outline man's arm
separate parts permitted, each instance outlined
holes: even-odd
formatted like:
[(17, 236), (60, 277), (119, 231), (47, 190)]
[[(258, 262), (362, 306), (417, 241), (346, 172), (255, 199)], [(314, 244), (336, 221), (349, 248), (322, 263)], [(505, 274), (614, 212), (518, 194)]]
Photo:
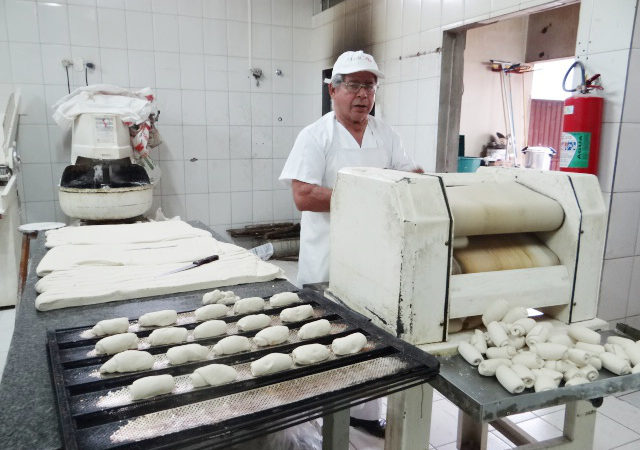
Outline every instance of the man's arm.
[(295, 179), (292, 179), (291, 184), (293, 193), (294, 201), (298, 210), (302, 211), (325, 212), (329, 212), (332, 192), (332, 189), (313, 184), (306, 183)]

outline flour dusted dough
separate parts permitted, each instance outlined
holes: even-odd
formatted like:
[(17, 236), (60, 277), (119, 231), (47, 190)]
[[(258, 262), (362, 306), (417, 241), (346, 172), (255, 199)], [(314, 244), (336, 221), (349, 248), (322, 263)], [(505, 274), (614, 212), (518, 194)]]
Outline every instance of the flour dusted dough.
[(227, 323), (222, 320), (208, 320), (196, 326), (193, 332), (195, 339), (203, 339), (207, 338), (221, 335), (226, 333)]
[(191, 382), (194, 387), (201, 387), (209, 385), (216, 386), (228, 383), (236, 380), (237, 376), (237, 372), (233, 367), (222, 364), (211, 364), (196, 369), (190, 376)]
[(154, 346), (161, 345), (165, 345), (181, 343), (186, 341), (188, 333), (187, 329), (180, 327), (169, 327), (167, 328), (162, 328), (152, 331), (148, 338), (150, 345)]
[(367, 344), (367, 339), (361, 332), (357, 332), (341, 338), (334, 339), (331, 345), (331, 349), (335, 355), (342, 355), (353, 354), (358, 352)]
[(478, 373), (483, 376), (494, 376), (496, 370), (498, 366), (504, 365), (511, 366), (512, 364), (511, 359), (499, 358), (494, 359), (490, 359), (481, 361), (478, 365)]
[(208, 304), (196, 309), (194, 313), (198, 321), (203, 321), (213, 319), (217, 319), (226, 316), (228, 312), (228, 306), (221, 304)]
[(601, 337), (600, 334), (586, 327), (579, 325), (573, 324), (569, 326), (568, 333), (571, 337), (577, 341), (584, 342), (591, 344), (596, 345), (600, 344)]
[(175, 388), (175, 382), (172, 375), (166, 374), (163, 375), (160, 375), (145, 377), (135, 380), (130, 387), (131, 396), (133, 400), (149, 398), (159, 395), (169, 393)]
[(217, 289), (210, 292), (204, 293), (202, 301), (204, 305), (220, 303), (226, 305), (233, 305), (236, 301), (240, 299), (233, 291), (222, 291)]
[(291, 292), (282, 292), (274, 295), (270, 297), (269, 304), (271, 308), (278, 307), (287, 306), (295, 303), (299, 303), (300, 299), (297, 293)]
[(293, 361), (299, 365), (308, 365), (323, 361), (329, 358), (330, 354), (329, 349), (325, 345), (314, 343), (296, 347), (292, 352)]
[(526, 336), (529, 332), (536, 324), (535, 320), (531, 318), (523, 318), (517, 320), (509, 325), (509, 331), (512, 336)]
[(138, 324), (145, 327), (158, 326), (165, 326), (175, 324), (177, 319), (177, 312), (174, 310), (161, 310), (159, 311), (151, 312), (141, 315), (138, 320)]
[(138, 339), (136, 334), (132, 333), (122, 333), (103, 338), (98, 341), (95, 346), (95, 349), (98, 354), (104, 354), (111, 355), (130, 349), (137, 349), (138, 345)]
[(92, 328), (92, 331), (95, 336), (101, 336), (118, 334), (127, 332), (129, 327), (129, 323), (128, 318), (124, 317), (119, 317), (121, 318), (108, 319), (100, 321)]
[(503, 322), (510, 324), (514, 322), (523, 318), (528, 318), (527, 308), (520, 306), (510, 308), (502, 319)]
[(293, 360), (289, 355), (280, 353), (271, 353), (251, 363), (250, 366), (251, 372), (254, 377), (268, 375), (289, 369), (293, 367)]
[(487, 348), (486, 352), (485, 352), (488, 359), (509, 359), (515, 355), (516, 351), (515, 347), (509, 345), (501, 347), (493, 347)]
[(509, 367), (505, 365), (501, 365), (496, 368), (496, 377), (500, 383), (508, 392), (513, 393), (519, 393), (523, 391), (525, 387), (523, 381), (518, 374)]
[(255, 315), (249, 315), (242, 318), (237, 321), (237, 326), (239, 330), (243, 331), (247, 331), (265, 328), (271, 324), (271, 318), (265, 314), (257, 314)]
[(492, 341), (494, 345), (498, 347), (507, 346), (509, 343), (509, 339), (507, 334), (504, 328), (501, 323), (494, 321), (487, 324), (487, 332), (491, 341)]
[(499, 299), (492, 302), (485, 310), (482, 316), (482, 321), (485, 327), (490, 324), (488, 323), (501, 321), (509, 309), (509, 305), (507, 301), (503, 299)]
[(251, 346), (250, 340), (247, 337), (234, 335), (222, 339), (214, 345), (214, 350), (217, 355), (233, 354), (241, 352), (250, 350)]
[(512, 369), (522, 380), (526, 388), (530, 388), (534, 386), (535, 376), (531, 370), (527, 367), (523, 365), (519, 364), (510, 364)]
[(146, 351), (130, 350), (126, 350), (117, 354), (104, 363), (99, 370), (100, 373), (120, 373), (137, 371), (151, 369), (154, 363), (154, 359), (152, 355)]
[(238, 300), (234, 305), (234, 314), (245, 314), (257, 312), (263, 310), (265, 306), (265, 301), (260, 297), (249, 297)]
[(313, 316), (313, 309), (311, 305), (300, 305), (302, 306), (293, 307), (282, 310), (280, 314), (280, 319), (284, 322), (298, 322)]
[(617, 375), (625, 375), (631, 373), (631, 368), (628, 362), (616, 355), (612, 353), (604, 352), (598, 355), (602, 362), (602, 366), (609, 371)]
[(324, 319), (320, 319), (315, 321), (305, 324), (299, 329), (298, 333), (298, 337), (302, 340), (306, 340), (324, 336), (330, 333), (331, 329), (331, 324), (328, 320)]
[(192, 361), (196, 361), (206, 359), (209, 353), (209, 349), (202, 345), (193, 343), (170, 348), (167, 352), (166, 355), (170, 363), (174, 365), (181, 364)]
[(478, 366), (484, 359), (479, 351), (471, 344), (465, 341), (461, 341), (458, 346), (458, 351), (461, 356), (470, 364), (474, 366)]
[(265, 346), (276, 345), (284, 342), (288, 340), (289, 334), (289, 327), (282, 325), (277, 326), (272, 326), (264, 329), (260, 331), (254, 336), (253, 341), (259, 346)]

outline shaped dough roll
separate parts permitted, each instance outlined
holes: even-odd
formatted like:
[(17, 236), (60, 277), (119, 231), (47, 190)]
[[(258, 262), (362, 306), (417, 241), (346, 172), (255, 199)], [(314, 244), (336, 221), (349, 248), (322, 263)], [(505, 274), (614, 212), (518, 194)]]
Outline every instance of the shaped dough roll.
[(500, 365), (496, 370), (496, 377), (500, 383), (508, 392), (512, 393), (520, 393), (525, 389), (524, 383), (520, 377), (509, 367), (505, 365)]
[(461, 356), (470, 364), (474, 366), (478, 366), (484, 359), (481, 353), (472, 345), (469, 342), (463, 341), (458, 344), (458, 351)]
[(578, 350), (579, 349), (583, 350), (591, 354), (596, 355), (605, 351), (605, 349), (603, 345), (595, 344), (591, 344), (583, 342), (576, 342), (575, 346)]
[(537, 369), (543, 367), (544, 363), (542, 359), (538, 357), (536, 353), (529, 351), (523, 351), (511, 357), (513, 364), (520, 364), (525, 366), (531, 369)]
[(162, 345), (167, 345), (181, 343), (186, 341), (188, 333), (187, 329), (180, 327), (169, 327), (167, 328), (162, 328), (152, 331), (148, 338), (149, 343), (153, 346)]
[(331, 345), (331, 349), (335, 355), (344, 355), (353, 354), (358, 352), (367, 344), (367, 339), (361, 332), (357, 332), (341, 338), (334, 339)]
[(234, 335), (233, 336), (229, 336), (222, 339), (214, 345), (214, 350), (217, 355), (233, 354), (245, 351), (249, 351), (251, 349), (251, 345), (250, 341), (247, 337)]
[(211, 364), (196, 369), (190, 376), (191, 383), (195, 387), (201, 387), (209, 385), (216, 386), (232, 382), (237, 379), (237, 372), (233, 367), (222, 364)]
[(508, 347), (512, 347), (516, 349), (517, 350), (522, 349), (525, 345), (525, 338), (522, 336), (516, 337), (511, 336), (509, 339)]
[(154, 363), (154, 359), (152, 355), (146, 351), (130, 350), (126, 350), (117, 354), (104, 363), (99, 369), (100, 373), (121, 373), (145, 370), (152, 368)]
[(553, 332), (548, 336), (547, 341), (548, 343), (559, 344), (566, 346), (567, 348), (571, 348), (575, 346), (573, 339), (565, 332), (562, 331), (558, 332)]
[(576, 366), (581, 367), (586, 365), (591, 355), (585, 351), (577, 348), (572, 348), (567, 351), (567, 357), (569, 361), (573, 362)]
[(300, 365), (308, 365), (323, 361), (329, 358), (330, 354), (329, 349), (324, 345), (315, 343), (313, 344), (309, 344), (297, 347), (292, 352), (293, 362)]
[(313, 316), (313, 309), (311, 305), (302, 305), (296, 307), (288, 308), (281, 311), (280, 316), (281, 321), (286, 322), (296, 322), (301, 321)]
[(487, 349), (486, 353), (487, 359), (509, 359), (516, 354), (516, 348), (509, 346), (505, 346), (503, 347), (491, 347)]
[(579, 371), (582, 375), (590, 381), (593, 381), (597, 379), (599, 374), (597, 369), (588, 363), (586, 366), (580, 368)]
[(216, 289), (216, 290), (208, 292), (203, 295), (202, 302), (204, 305), (220, 303), (226, 305), (232, 305), (240, 299), (233, 291), (222, 291)]
[(539, 357), (545, 360), (558, 360), (565, 359), (568, 351), (568, 347), (562, 344), (552, 343), (548, 342), (544, 342), (533, 345), (532, 349)]
[(144, 314), (138, 318), (138, 324), (145, 327), (156, 326), (167, 326), (176, 323), (177, 319), (177, 312), (174, 310), (162, 310)]
[(237, 325), (238, 329), (242, 331), (246, 331), (260, 329), (264, 328), (270, 325), (271, 321), (271, 318), (265, 314), (259, 314), (255, 315), (249, 315), (242, 318), (237, 321)]
[(623, 347), (625, 351), (629, 358), (630, 363), (634, 366), (640, 363), (640, 346), (639, 346), (634, 343), (634, 344), (627, 345), (623, 345)]
[(138, 345), (138, 338), (136, 334), (132, 333), (122, 333), (103, 338), (98, 341), (95, 346), (95, 351), (99, 354), (104, 354), (111, 355), (130, 349), (137, 349)]
[(628, 345), (635, 345), (635, 343), (633, 340), (619, 336), (608, 336), (606, 342), (609, 344), (617, 344), (623, 347), (624, 349)]
[(228, 306), (221, 304), (209, 304), (195, 310), (195, 316), (198, 321), (204, 321), (212, 319), (216, 319), (227, 316), (228, 310)]
[(95, 336), (101, 336), (118, 334), (127, 332), (129, 328), (129, 322), (128, 318), (124, 317), (110, 319), (99, 321), (92, 329), (92, 331)]
[(209, 320), (200, 324), (194, 328), (193, 333), (195, 339), (203, 339), (222, 335), (226, 333), (227, 325), (226, 321), (220, 320)]
[(544, 373), (538, 373), (535, 380), (534, 385), (534, 392), (541, 392), (554, 389), (558, 387), (554, 379), (548, 375)]
[(299, 329), (298, 333), (298, 337), (302, 340), (306, 340), (324, 336), (330, 333), (331, 329), (331, 324), (328, 320), (324, 319), (320, 319), (315, 321), (305, 324)]
[(170, 348), (167, 352), (166, 355), (169, 361), (173, 365), (182, 364), (188, 362), (202, 360), (206, 359), (209, 353), (209, 349), (207, 347), (194, 343)]
[(602, 362), (597, 356), (593, 356), (588, 359), (588, 365), (590, 365), (596, 369), (597, 370), (601, 370), (602, 368)]
[(600, 344), (601, 337), (600, 334), (586, 327), (579, 325), (573, 324), (569, 326), (568, 333), (574, 340), (591, 344)]
[(527, 334), (525, 340), (527, 345), (531, 347), (535, 344), (545, 342), (550, 332), (551, 325), (547, 323), (539, 323), (534, 326)]
[(529, 332), (536, 324), (535, 320), (529, 317), (525, 318), (519, 319), (509, 325), (509, 331), (510, 335), (518, 337), (522, 336), (526, 336)]
[(468, 342), (475, 347), (481, 354), (485, 354), (487, 352), (488, 348), (485, 336), (482, 331), (476, 329)]
[(510, 359), (498, 358), (490, 359), (481, 361), (478, 366), (478, 373), (483, 376), (495, 376), (496, 368), (502, 365), (512, 366), (512, 363)]
[(589, 380), (581, 376), (573, 376), (575, 377), (571, 378), (565, 382), (565, 387), (575, 386), (578, 385), (585, 384), (589, 383)]
[(530, 388), (534, 386), (535, 380), (535, 376), (533, 372), (527, 367), (523, 365), (519, 364), (510, 364), (512, 369), (522, 380), (526, 388)]
[(300, 302), (300, 299), (297, 293), (291, 292), (282, 292), (274, 295), (270, 297), (269, 304), (271, 308), (286, 306)]
[(293, 360), (289, 355), (280, 353), (271, 353), (251, 363), (250, 367), (252, 375), (256, 377), (275, 373), (292, 368), (293, 364)]
[(166, 374), (163, 375), (160, 375), (145, 377), (135, 380), (130, 387), (131, 396), (133, 400), (149, 398), (159, 395), (169, 393), (175, 388), (175, 382), (172, 375)]
[(265, 346), (276, 345), (284, 342), (288, 340), (289, 336), (289, 328), (283, 325), (279, 325), (266, 328), (260, 331), (253, 337), (253, 341), (259, 346)]
[(503, 299), (498, 299), (490, 304), (483, 313), (482, 317), (482, 321), (486, 328), (490, 324), (488, 323), (501, 321), (509, 309), (509, 305), (507, 301)]
[(256, 312), (264, 310), (265, 305), (265, 301), (260, 297), (249, 297), (238, 300), (234, 305), (234, 314), (247, 314)]
[(487, 324), (487, 332), (490, 339), (496, 347), (500, 347), (508, 345), (509, 341), (506, 331), (500, 323), (495, 321)]
[(537, 377), (541, 374), (543, 374), (553, 379), (556, 384), (556, 388), (558, 386), (560, 382), (563, 378), (563, 373), (559, 371), (552, 369), (544, 367), (543, 367), (539, 369), (533, 369), (532, 371), (536, 376)]
[(604, 368), (617, 375), (625, 375), (631, 373), (631, 368), (628, 362), (616, 355), (608, 352), (604, 352), (598, 355), (601, 360)]
[(502, 319), (504, 323), (510, 324), (520, 319), (526, 318), (528, 317), (527, 308), (520, 306), (519, 306), (509, 309)]
[(608, 343), (604, 345), (604, 347), (606, 352), (612, 353), (629, 362), (630, 360), (629, 356), (628, 355), (622, 346), (618, 344), (614, 344)]

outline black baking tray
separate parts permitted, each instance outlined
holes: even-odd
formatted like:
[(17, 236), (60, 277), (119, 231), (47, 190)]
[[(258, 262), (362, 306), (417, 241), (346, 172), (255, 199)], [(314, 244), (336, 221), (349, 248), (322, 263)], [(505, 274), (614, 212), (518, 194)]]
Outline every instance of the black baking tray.
[[(88, 354), (98, 339), (82, 336), (91, 326), (48, 331), (48, 350), (51, 372), (56, 393), (62, 436), (65, 448), (109, 449), (114, 448), (222, 448), (300, 423), (429, 381), (437, 375), (440, 364), (435, 357), (377, 328), (365, 317), (329, 300), (310, 288), (298, 292), (302, 302), (314, 306), (315, 317), (301, 322), (287, 325), (293, 330), (310, 321), (325, 318), (333, 323), (332, 334), (314, 339), (259, 348), (252, 351), (174, 366), (168, 365), (134, 373), (97, 376), (97, 369), (108, 358)], [(379, 359), (391, 359), (402, 362), (402, 368), (381, 377), (324, 392), (310, 397), (295, 399), (282, 404), (224, 420), (138, 440), (113, 440), (114, 434), (131, 422), (165, 410), (171, 411), (216, 399), (232, 398), (247, 391), (266, 396), (276, 393), (290, 382), (320, 376), (332, 376), (333, 371), (371, 363)], [(368, 345), (358, 354), (337, 357), (309, 366), (295, 366), (290, 370), (259, 378), (247, 377), (225, 385), (199, 388), (138, 401), (113, 402), (106, 407), (102, 400), (113, 392), (121, 393), (136, 379), (146, 376), (167, 373), (177, 376), (190, 374), (198, 367), (213, 363), (228, 364), (245, 371), (250, 362), (272, 352), (289, 353), (297, 346), (309, 343), (331, 344), (332, 339), (360, 331), (367, 336)], [(171, 346), (156, 346), (147, 350), (161, 356)], [(283, 308), (266, 308), (264, 313), (277, 316)], [(150, 333), (151, 329), (140, 329), (135, 332), (141, 339)], [(194, 341), (205, 345), (213, 345), (219, 338)], [(242, 315), (223, 318), (229, 323), (236, 322)], [(258, 331), (236, 333), (251, 337)], [(198, 323), (179, 325), (191, 329)]]

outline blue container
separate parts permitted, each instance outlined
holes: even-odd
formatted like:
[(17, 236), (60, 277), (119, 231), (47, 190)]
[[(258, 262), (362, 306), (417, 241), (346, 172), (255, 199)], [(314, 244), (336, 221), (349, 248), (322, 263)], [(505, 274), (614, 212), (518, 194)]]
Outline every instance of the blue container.
[(470, 157), (458, 156), (458, 172), (474, 172), (480, 167), (482, 158), (478, 157)]

